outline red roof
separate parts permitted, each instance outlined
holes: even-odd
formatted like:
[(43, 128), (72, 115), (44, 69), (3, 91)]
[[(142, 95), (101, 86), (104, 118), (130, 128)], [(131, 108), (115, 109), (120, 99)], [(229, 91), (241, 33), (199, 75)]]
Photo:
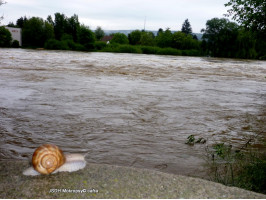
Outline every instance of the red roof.
[(109, 41), (114, 37), (112, 36), (104, 36), (101, 40), (101, 41), (105, 41), (105, 42)]

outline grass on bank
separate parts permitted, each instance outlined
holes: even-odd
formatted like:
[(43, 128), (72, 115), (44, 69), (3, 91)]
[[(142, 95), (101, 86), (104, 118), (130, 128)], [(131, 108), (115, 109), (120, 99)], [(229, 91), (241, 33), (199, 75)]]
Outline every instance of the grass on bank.
[(78, 43), (76, 43), (72, 40), (63, 40), (61, 41), (53, 39), (49, 39), (45, 44), (44, 47), (45, 49), (54, 50), (64, 50), (85, 51), (107, 52), (122, 53), (127, 53), (146, 54), (165, 55), (186, 56), (202, 56), (201, 52), (200, 51), (195, 49), (187, 50), (181, 50), (173, 48), (162, 48), (155, 46), (142, 46), (138, 45), (120, 44), (115, 43), (107, 44), (105, 43), (107, 42), (96, 41), (95, 43), (91, 44), (82, 45)]
[[(206, 165), (208, 169), (209, 175), (209, 180), (216, 182), (221, 183), (228, 186), (233, 186), (257, 192), (266, 194), (266, 157), (265, 152), (261, 152), (254, 148), (252, 144), (253, 139), (249, 139), (241, 148), (236, 149), (231, 146), (233, 145), (222, 143), (216, 143), (211, 146), (206, 146)], [(196, 139), (194, 135), (190, 135), (187, 139), (186, 144), (190, 145), (201, 144), (205, 144), (206, 140), (203, 138), (197, 138)], [(264, 149), (266, 148), (266, 144), (264, 142)]]

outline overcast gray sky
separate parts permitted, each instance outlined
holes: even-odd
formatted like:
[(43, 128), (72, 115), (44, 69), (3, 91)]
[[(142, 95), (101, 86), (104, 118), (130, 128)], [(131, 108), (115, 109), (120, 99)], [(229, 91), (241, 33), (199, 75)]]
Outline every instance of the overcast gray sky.
[(106, 30), (120, 30), (143, 29), (145, 17), (146, 17), (146, 30), (158, 30), (159, 28), (175, 30), (181, 30), (182, 24), (188, 17), (194, 33), (199, 33), (202, 28), (205, 28), (206, 21), (215, 17), (222, 18), (228, 9), (223, 5), (230, 0), (70, 0), (5, 0), (7, 4), (0, 6), (0, 16), (4, 14), (4, 20), (2, 21), (2, 25), (11, 22), (16, 23), (16, 20), (22, 16), (32, 17), (37, 16), (46, 19), (49, 14), (54, 18), (54, 13), (59, 12), (64, 14), (69, 17), (76, 13), (79, 17), (79, 21), (93, 29), (99, 26)]

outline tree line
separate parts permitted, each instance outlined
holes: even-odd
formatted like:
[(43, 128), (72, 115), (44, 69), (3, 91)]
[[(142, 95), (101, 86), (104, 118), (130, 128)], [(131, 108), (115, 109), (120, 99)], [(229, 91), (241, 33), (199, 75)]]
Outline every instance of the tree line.
[[(231, 6), (232, 8), (228, 10), (227, 16), (232, 16), (239, 24), (230, 21), (226, 18), (215, 18), (211, 19), (206, 22), (206, 28), (201, 30), (203, 36), (200, 42), (192, 32), (192, 28), (188, 19), (185, 20), (181, 28), (181, 31), (173, 32), (168, 28), (164, 30), (160, 27), (156, 35), (152, 32), (141, 30), (134, 30), (129, 34), (117, 33), (113, 34), (110, 44), (100, 41), (105, 35), (103, 30), (99, 27), (94, 31), (79, 22), (78, 15), (74, 14), (73, 16), (68, 17), (61, 13), (55, 13), (53, 18), (50, 14), (46, 20), (38, 17), (22, 17), (17, 20), (15, 24), (11, 23), (7, 26), (22, 28), (22, 39), (24, 47), (70, 50), (91, 51), (106, 51), (115, 52), (138, 53), (166, 54), (175, 55), (209, 56), (220, 57), (258, 59), (266, 59), (265, 8), (266, 8), (265, 1), (243, 0), (244, 1), (231, 0), (224, 6)], [(6, 30), (0, 26), (0, 35), (1, 37), (0, 46), (11, 46), (11, 40)], [(250, 11), (250, 6), (256, 7), (256, 13)]]

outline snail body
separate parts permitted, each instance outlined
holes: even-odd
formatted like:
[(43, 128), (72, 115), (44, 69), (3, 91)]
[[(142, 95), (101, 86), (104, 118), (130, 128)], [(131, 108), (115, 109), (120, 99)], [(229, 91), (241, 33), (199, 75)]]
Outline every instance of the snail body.
[(86, 166), (86, 162), (84, 156), (80, 154), (64, 154), (56, 145), (48, 144), (44, 144), (36, 149), (32, 157), (32, 167), (31, 167), (27, 169), (22, 173), (25, 175), (29, 175), (33, 176), (43, 174), (53, 174), (59, 172), (71, 172), (76, 171), (82, 169)]

